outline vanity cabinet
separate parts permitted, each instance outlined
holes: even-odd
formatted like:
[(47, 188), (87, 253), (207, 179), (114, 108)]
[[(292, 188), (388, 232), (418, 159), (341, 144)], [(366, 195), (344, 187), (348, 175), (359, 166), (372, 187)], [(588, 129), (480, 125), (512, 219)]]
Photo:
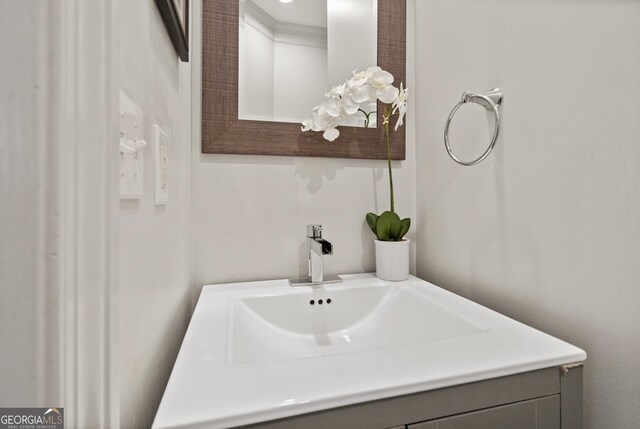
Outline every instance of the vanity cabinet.
[(431, 421), (408, 425), (407, 429), (482, 429), (495, 428), (542, 429), (560, 429), (560, 395), (554, 395), (546, 397), (482, 410)]
[(554, 367), (471, 383), (358, 404), (241, 427), (245, 429), (463, 429), (582, 429), (582, 364)]

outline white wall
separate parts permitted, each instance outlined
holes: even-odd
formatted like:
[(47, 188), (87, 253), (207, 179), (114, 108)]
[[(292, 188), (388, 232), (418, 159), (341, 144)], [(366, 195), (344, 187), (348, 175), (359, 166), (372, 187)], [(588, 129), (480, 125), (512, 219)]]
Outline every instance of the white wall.
[(328, 63), (328, 78), (331, 85), (340, 84), (349, 76), (354, 69), (364, 70), (370, 66), (375, 65), (377, 60), (377, 0), (327, 0), (327, 14), (328, 50), (331, 54)]
[(191, 87), (191, 64), (179, 62), (154, 1), (147, 0), (140, 2), (120, 2), (117, 26), (120, 37), (119, 77), (120, 85), (144, 111), (144, 137), (151, 144), (153, 123), (158, 124), (170, 137), (168, 178), (169, 198), (166, 206), (154, 206), (153, 158), (150, 146), (145, 152), (144, 193), (142, 200), (123, 200), (120, 204), (119, 266), (120, 276), (120, 344), (121, 416), (122, 428), (150, 427), (191, 315), (191, 274), (192, 270), (191, 223)]
[(254, 120), (268, 120), (273, 117), (274, 109), (274, 42), (269, 38), (247, 23), (240, 26), (239, 61), (239, 98), (238, 98), (240, 118)]
[[(310, 113), (312, 108), (321, 102), (328, 87), (326, 76), (327, 68), (327, 49), (325, 48), (295, 44), (276, 42), (245, 22), (241, 22), (240, 29), (239, 60), (239, 118), (249, 120), (262, 120), (288, 122), (302, 122)], [(320, 79), (312, 79), (313, 75), (319, 75)]]
[(283, 122), (300, 122), (310, 115), (312, 109), (323, 101), (325, 92), (330, 88), (327, 77), (327, 49), (318, 47), (276, 42), (274, 46), (274, 75), (273, 96), (274, 102), (273, 109), (276, 120)]
[[(640, 3), (629, 1), (577, 1), (434, 0), (416, 5), (417, 104), (417, 145), (418, 275), (579, 346), (589, 352), (585, 372), (585, 428), (636, 428), (640, 417), (640, 368), (638, 335), (640, 294), (640, 223), (640, 39), (638, 35)], [(503, 134), (493, 154), (481, 165), (466, 168), (452, 163), (443, 148), (442, 133), (447, 116), (464, 90), (486, 90), (498, 85), (505, 90)], [(479, 151), (489, 137), (487, 126), (467, 124), (462, 116), (454, 122), (455, 145), (465, 157)], [(477, 112), (465, 106), (467, 119)]]
[(69, 427), (114, 427), (118, 421), (115, 403), (113, 352), (118, 342), (113, 341), (115, 278), (116, 199), (114, 191), (117, 180), (117, 142), (117, 127), (112, 126), (116, 115), (112, 110), (112, 4), (92, 3), (80, 7), (77, 1), (44, 2), (34, 1), (2, 2), (0, 6), (0, 52), (7, 61), (0, 70), (0, 189), (2, 200), (0, 235), (0, 327), (0, 406), (65, 406), (65, 421)]
[[(298, 275), (306, 271), (306, 223), (323, 223), (326, 238), (335, 245), (335, 255), (326, 258), (325, 269), (328, 273), (368, 272), (374, 269), (373, 236), (363, 219), (367, 211), (380, 212), (388, 208), (388, 180), (384, 161), (284, 157), (204, 155), (200, 153), (200, 76), (196, 76), (201, 65), (200, 50), (201, 25), (197, 21), (194, 25), (194, 70), (193, 199), (195, 242), (195, 290), (208, 283), (233, 282), (258, 279), (284, 278)], [(409, 125), (407, 143), (407, 161), (394, 163), (394, 174), (397, 210), (402, 216), (415, 217), (415, 149), (413, 129)], [(195, 0), (192, 5), (196, 14), (201, 10), (202, 0)], [(409, 85), (413, 85), (412, 63), (408, 65)], [(413, 226), (409, 237), (413, 239), (416, 230)]]
[(42, 226), (41, 219), (46, 210), (39, 192), (44, 179), (38, 160), (44, 149), (40, 144), (37, 126), (46, 112), (46, 107), (39, 104), (41, 100), (39, 88), (45, 87), (44, 75), (37, 70), (42, 63), (41, 48), (47, 44), (43, 42), (45, 35), (36, 33), (30, 30), (44, 23), (37, 14), (38, 5), (34, 2), (3, 2), (0, 6), (0, 51), (5, 59), (0, 70), (0, 193), (2, 199), (0, 206), (0, 294), (0, 336), (2, 343), (0, 350), (0, 406), (25, 406), (32, 403), (38, 396), (39, 384), (37, 360), (39, 318), (38, 313), (38, 284), (42, 277), (40, 235)]

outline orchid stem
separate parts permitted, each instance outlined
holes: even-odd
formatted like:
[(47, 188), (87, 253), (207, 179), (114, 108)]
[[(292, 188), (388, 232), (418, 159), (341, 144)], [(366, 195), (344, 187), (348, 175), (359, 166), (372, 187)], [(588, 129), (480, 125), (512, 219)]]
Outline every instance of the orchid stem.
[(387, 148), (388, 162), (389, 175), (390, 191), (390, 210), (395, 213), (394, 206), (394, 192), (393, 185), (392, 166), (391, 161), (390, 138), (390, 119), (391, 115), (389, 114), (388, 110), (385, 110), (385, 131)]
[(373, 111), (368, 113), (363, 110), (364, 109), (359, 108), (358, 111), (362, 112), (365, 116), (365, 128), (368, 128), (370, 123), (370, 115), (376, 113), (376, 111)]

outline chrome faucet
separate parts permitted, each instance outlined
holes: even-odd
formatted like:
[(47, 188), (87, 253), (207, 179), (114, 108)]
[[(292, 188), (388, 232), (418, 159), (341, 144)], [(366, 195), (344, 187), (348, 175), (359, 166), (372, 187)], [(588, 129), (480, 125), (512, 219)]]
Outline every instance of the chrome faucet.
[(308, 277), (288, 279), (291, 286), (311, 285), (315, 285), (340, 282), (343, 280), (336, 276), (325, 277), (323, 270), (323, 255), (333, 255), (333, 245), (328, 241), (323, 239), (322, 234), (322, 226), (315, 224), (307, 225), (308, 259)]
[(323, 255), (329, 255), (333, 254), (333, 247), (331, 243), (322, 238), (322, 225), (307, 225), (307, 236), (309, 256), (308, 263), (308, 267), (309, 277), (312, 282), (322, 283), (324, 281), (323, 266)]

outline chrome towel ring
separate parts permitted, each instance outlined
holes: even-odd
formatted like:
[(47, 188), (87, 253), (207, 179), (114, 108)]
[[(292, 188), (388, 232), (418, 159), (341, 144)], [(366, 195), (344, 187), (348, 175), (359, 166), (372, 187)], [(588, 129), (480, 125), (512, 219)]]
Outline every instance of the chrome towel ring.
[[(445, 147), (450, 157), (456, 162), (464, 166), (471, 166), (477, 164), (485, 159), (493, 149), (495, 145), (499, 135), (501, 123), (501, 118), (499, 110), (503, 100), (503, 94), (502, 90), (498, 88), (493, 89), (483, 93), (477, 94), (466, 92), (462, 95), (461, 101), (453, 108), (446, 122), (444, 134)], [(495, 130), (490, 144), (483, 154), (478, 158), (472, 161), (466, 162), (459, 159), (452, 153), (448, 137), (450, 124), (453, 117), (459, 108), (464, 104), (470, 102), (478, 104), (493, 112), (495, 119)]]

